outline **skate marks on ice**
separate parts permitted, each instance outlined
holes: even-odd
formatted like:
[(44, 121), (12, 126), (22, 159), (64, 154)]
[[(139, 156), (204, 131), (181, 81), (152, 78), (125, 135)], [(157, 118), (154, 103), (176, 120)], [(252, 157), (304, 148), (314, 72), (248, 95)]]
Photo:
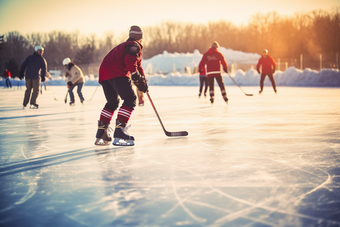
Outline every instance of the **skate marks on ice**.
[(136, 214), (140, 208), (142, 201), (146, 199), (142, 188), (135, 184), (135, 180), (131, 179), (131, 172), (134, 166), (131, 162), (135, 154), (134, 147), (116, 147), (96, 147), (95, 152), (97, 160), (96, 166), (97, 174), (99, 174), (99, 178), (92, 179), (88, 185), (92, 187), (93, 193), (100, 196), (90, 200), (81, 201), (78, 206), (73, 209), (69, 209), (63, 214), (70, 219), (86, 226), (139, 226), (135, 223), (144, 223), (140, 216)]
[[(190, 181), (184, 184), (173, 180), (171, 183), (177, 203), (175, 205), (162, 215), (163, 218), (169, 216), (173, 212), (180, 207), (198, 224), (204, 226), (219, 226), (234, 221), (242, 219), (246, 219), (254, 223), (260, 223), (272, 226), (292, 225), (299, 226), (303, 224), (298, 220), (303, 219), (313, 221), (317, 223), (334, 224), (340, 224), (340, 222), (335, 221), (324, 218), (318, 218), (310, 215), (306, 215), (297, 211), (295, 206), (291, 206), (291, 202), (294, 198), (286, 200), (292, 196), (291, 190), (281, 193), (277, 196), (271, 196), (261, 199), (257, 202), (241, 198), (225, 192), (225, 188), (218, 189), (202, 176), (198, 176), (203, 178), (201, 179), (192, 179), (192, 181), (199, 182), (204, 185), (199, 186), (194, 183), (197, 187), (188, 189), (192, 192), (186, 191), (182, 197), (179, 191), (183, 193), (183, 189), (190, 185)], [(209, 204), (209, 200), (205, 200), (199, 201), (198, 199), (202, 194), (202, 190), (207, 191), (208, 188), (208, 194), (217, 193), (218, 197), (222, 196), (230, 200), (227, 204), (234, 203), (238, 204), (239, 209), (234, 209), (222, 206), (215, 205), (213, 201)], [(192, 171), (189, 169), (174, 165), (170, 166), (176, 168), (188, 173), (184, 175), (194, 175), (197, 177), (197, 173)], [(280, 190), (280, 185), (276, 188), (271, 188), (272, 192), (268, 194), (275, 194), (277, 190)], [(285, 219), (283, 218), (272, 218), (279, 215), (280, 216), (284, 215), (288, 221), (281, 222)], [(222, 214), (219, 218), (212, 214), (217, 211)], [(168, 164), (155, 161), (153, 161), (159, 165), (165, 166)], [(254, 214), (259, 213), (263, 213), (256, 218)], [(153, 162), (152, 158), (147, 158), (148, 162)], [(193, 224), (189, 220), (185, 224)], [(207, 212), (197, 212), (203, 209)], [(215, 216), (215, 221), (211, 216)], [(209, 208), (208, 211), (204, 208)]]
[(23, 177), (23, 179), (27, 181), (28, 189), (28, 191), (24, 194), (25, 195), (18, 200), (19, 201), (14, 202), (10, 205), (4, 208), (0, 209), (0, 213), (2, 213), (10, 210), (21, 204), (25, 203), (28, 200), (36, 193), (37, 187), (38, 176), (34, 177), (26, 176), (25, 175), (22, 171), (21, 174)]
[(22, 145), (20, 153), (21, 152), (25, 160), (21, 161), (10, 162), (5, 164), (0, 167), (0, 177), (3, 176), (19, 173), (51, 166), (73, 161), (85, 158), (96, 155), (92, 152), (95, 148), (91, 147), (61, 152), (58, 150), (53, 151), (54, 154), (47, 155), (45, 154), (40, 156), (38, 155), (28, 157)]
[[(69, 112), (60, 112), (58, 113), (54, 113), (36, 114), (28, 115), (18, 116), (2, 117), (0, 117), (0, 121), (3, 120), (21, 119), (33, 118), (40, 117), (49, 117), (57, 115), (60, 115), (69, 114)], [(19, 111), (26, 111), (21, 109), (16, 109)]]
[[(322, 188), (324, 188), (330, 191), (331, 191), (331, 189), (327, 187), (327, 184), (333, 183), (332, 182), (333, 177), (326, 171), (322, 169), (317, 167), (304, 159), (303, 158), (304, 155), (308, 154), (308, 152), (305, 153), (302, 153), (300, 156), (300, 160), (307, 165), (325, 174), (327, 178), (320, 184), (315, 187), (309, 191), (299, 196), (299, 198), (295, 201), (294, 205), (296, 205), (296, 206), (301, 204), (303, 199), (307, 196), (313, 193)], [(307, 172), (321, 179), (323, 179), (326, 177), (318, 175), (311, 172)], [(340, 187), (340, 183), (337, 183), (333, 182), (339, 187)]]
[[(100, 149), (94, 150), (93, 147), (85, 148), (74, 150), (70, 150), (66, 152), (60, 152), (60, 150), (53, 150), (53, 154), (35, 155), (28, 158), (25, 152), (26, 147), (22, 146), (21, 145), (20, 152), (26, 160), (8, 162), (0, 167), (0, 177), (2, 177), (2, 183), (8, 177), (15, 175), (11, 183), (6, 185), (6, 192), (4, 187), (1, 191), (3, 197), (7, 192), (7, 190), (14, 190), (23, 185), (27, 185), (27, 191), (24, 193), (8, 195), (11, 198), (9, 203), (3, 203), (0, 210), (0, 214), (15, 209), (20, 209), (19, 206), (25, 203), (29, 200), (36, 194), (44, 194), (44, 191), (41, 187), (41, 182), (39, 183), (44, 178), (43, 174), (56, 171), (50, 168), (59, 165), (61, 167), (66, 163), (74, 163), (74, 161), (105, 154), (118, 151), (120, 149)], [(56, 205), (52, 203), (52, 207)], [(87, 164), (92, 166), (92, 163)]]
[[(276, 173), (273, 179), (277, 178), (282, 181), (285, 174), (293, 176), (302, 176), (286, 184), (278, 183), (273, 184), (268, 181), (268, 187), (271, 191), (265, 190), (250, 190), (249, 194), (259, 192), (259, 201), (253, 201), (249, 198), (243, 198), (232, 193), (226, 193), (231, 189), (242, 185), (241, 181), (244, 181), (245, 188), (259, 187), (253, 184), (249, 185), (249, 179), (244, 179), (240, 178), (236, 186), (231, 181), (229, 186), (222, 186), (218, 187), (211, 184), (209, 180), (202, 179), (198, 180), (192, 179), (187, 182), (194, 181), (193, 185), (199, 187), (204, 182), (206, 186), (219, 195), (234, 201), (238, 204), (243, 204), (234, 207), (244, 206), (244, 208), (236, 211), (232, 209), (215, 209), (216, 205), (208, 200), (197, 201), (197, 199), (189, 199), (194, 196), (197, 191), (192, 192), (193, 196), (185, 196), (181, 199), (181, 193), (176, 192), (176, 196), (178, 203), (162, 216), (168, 216), (179, 207), (185, 206), (184, 210), (195, 220), (204, 226), (218, 226), (227, 223), (238, 222), (243, 219), (247, 219), (256, 222), (272, 226), (292, 225), (297, 226), (304, 226), (304, 223), (321, 223), (325, 225), (338, 225), (340, 222), (333, 218), (321, 215), (310, 215), (310, 209), (307, 204), (311, 198), (306, 198), (305, 204), (300, 204), (299, 200), (308, 195), (318, 193), (324, 194), (320, 190), (329, 184), (333, 183), (329, 190), (335, 189), (339, 188), (337, 183), (331, 181), (330, 174), (318, 166), (323, 163), (319, 161), (306, 167), (306, 161), (303, 163), (299, 162), (303, 156), (309, 153), (311, 157), (315, 156), (315, 148), (308, 152), (296, 152), (286, 154), (275, 150), (275, 147), (281, 146), (285, 151), (285, 144), (289, 149), (290, 145), (285, 140), (279, 141), (279, 144), (272, 144), (265, 141), (259, 146), (273, 152), (269, 157), (265, 152), (263, 157), (259, 157), (252, 155), (249, 160), (263, 159), (264, 163), (268, 162), (273, 163), (272, 173)], [(197, 214), (197, 207), (190, 209), (185, 204), (193, 203), (201, 204), (202, 207), (211, 207), (212, 209), (201, 216)], [(165, 148), (164, 152), (168, 157), (177, 149), (172, 147), (170, 142), (166, 140), (163, 146)], [(209, 214), (222, 210), (226, 210), (226, 215), (218, 218), (214, 221)], [(216, 144), (223, 146), (219, 140), (215, 140), (202, 143), (207, 147), (216, 148)], [(191, 145), (180, 148), (184, 151), (183, 156), (189, 152), (196, 150), (197, 145)], [(154, 162), (162, 166), (167, 166), (167, 163), (153, 160), (152, 156), (146, 156), (147, 162)], [(171, 167), (178, 168), (189, 172), (189, 176), (192, 175), (197, 177), (198, 173), (190, 171), (190, 169), (180, 167), (173, 164)], [(171, 187), (180, 189), (185, 188), (185, 184), (178, 182), (173, 182)], [(330, 167), (325, 160), (326, 167), (332, 169), (336, 164), (336, 160)], [(328, 157), (320, 152), (320, 157), (316, 157), (315, 160)], [(335, 204), (340, 201), (335, 197), (332, 203)], [(290, 135), (286, 131), (278, 135)], [(296, 147), (304, 147), (304, 141)], [(261, 183), (260, 188), (265, 188), (266, 184)], [(142, 157), (144, 152), (136, 152)], [(263, 195), (260, 191), (269, 191)], [(316, 176), (309, 181), (309, 176)], [(234, 155), (236, 157), (235, 162), (239, 162), (238, 157)], [(255, 179), (257, 175), (253, 173), (252, 175)], [(231, 168), (228, 163), (224, 166)], [(210, 173), (217, 173), (213, 169)], [(261, 213), (255, 218), (253, 215)], [(248, 160), (244, 160), (243, 163), (248, 163)], [(220, 177), (215, 177), (215, 179), (223, 179)], [(280, 216), (280, 218), (272, 218), (275, 216)], [(236, 145), (229, 144), (232, 148)], [(332, 210), (333, 215), (337, 210)], [(300, 134), (304, 130), (296, 132)], [(252, 168), (249, 165), (244, 168)], [(321, 200), (319, 206), (323, 206)], [(266, 179), (266, 175), (263, 175), (264, 179)], [(227, 176), (228, 172), (223, 174)], [(238, 175), (242, 175), (241, 171)], [(200, 182), (198, 186), (196, 182)], [(327, 202), (323, 205), (327, 206)], [(189, 144), (196, 144), (192, 142)], [(261, 200), (261, 193), (263, 197)]]

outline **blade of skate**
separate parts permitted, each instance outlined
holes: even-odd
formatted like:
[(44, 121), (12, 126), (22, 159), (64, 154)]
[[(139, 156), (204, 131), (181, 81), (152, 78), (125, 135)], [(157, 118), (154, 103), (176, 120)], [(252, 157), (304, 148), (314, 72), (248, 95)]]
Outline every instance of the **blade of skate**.
[(97, 138), (95, 142), (95, 145), (102, 146), (106, 146), (110, 145), (111, 141), (106, 141), (100, 138)]
[(118, 138), (115, 138), (113, 142), (113, 145), (118, 146), (133, 146), (135, 145), (133, 140), (126, 140)]

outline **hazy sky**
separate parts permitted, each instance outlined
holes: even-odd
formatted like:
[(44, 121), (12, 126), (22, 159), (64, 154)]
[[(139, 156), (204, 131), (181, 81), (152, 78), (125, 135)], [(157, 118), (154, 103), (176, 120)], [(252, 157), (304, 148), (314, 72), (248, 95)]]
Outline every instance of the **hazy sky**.
[(275, 11), (280, 15), (285, 15), (290, 16), (297, 12), (307, 12), (317, 9), (330, 10), (335, 7), (340, 5), (340, 0), (138, 0), (140, 1), (132, 0), (0, 0), (0, 35), (12, 31), (18, 31), (23, 34), (35, 32), (49, 32), (55, 30), (60, 30), (68, 32), (77, 30), (83, 34), (95, 33), (99, 37), (107, 31), (111, 31), (118, 35), (123, 32), (127, 33), (131, 25), (148, 26), (153, 26), (159, 24), (164, 21), (180, 21), (206, 24), (208, 21), (228, 20), (236, 25), (247, 24), (250, 17), (258, 12), (263, 14)]

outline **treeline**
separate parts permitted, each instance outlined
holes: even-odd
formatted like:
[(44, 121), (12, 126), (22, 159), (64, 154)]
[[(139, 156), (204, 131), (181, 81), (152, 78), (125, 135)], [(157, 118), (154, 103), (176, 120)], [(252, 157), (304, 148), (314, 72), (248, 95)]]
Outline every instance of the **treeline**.
[[(260, 53), (264, 49), (268, 49), (271, 55), (276, 58), (287, 59), (299, 59), (301, 54), (311, 61), (318, 62), (320, 53), (331, 58), (330, 62), (335, 62), (336, 53), (340, 53), (340, 7), (336, 7), (331, 11), (325, 11), (319, 10), (306, 13), (297, 13), (293, 16), (283, 17), (274, 12), (266, 14), (257, 14), (252, 16), (246, 26), (236, 26), (230, 22), (222, 20), (205, 24), (199, 24), (168, 21), (152, 27), (144, 27), (143, 54), (144, 59), (160, 54), (165, 50), (171, 53), (176, 52), (192, 52), (197, 48), (202, 54), (208, 49), (213, 41), (218, 41), (221, 46), (248, 53)], [(69, 56), (77, 65), (99, 64), (108, 51), (118, 44), (126, 40), (127, 34), (118, 36), (113, 33), (107, 33), (103, 38), (99, 38), (94, 34), (87, 36), (82, 35), (78, 32), (69, 33), (61, 31), (54, 31), (47, 33), (34, 33), (24, 36), (18, 32), (14, 31), (3, 35), (0, 45), (0, 68), (1, 72), (6, 68), (11, 71), (13, 76), (17, 76), (20, 65), (27, 56), (33, 53), (34, 45), (42, 45), (45, 49), (44, 57), (47, 61), (49, 69), (60, 67), (63, 59)], [(333, 63), (330, 63), (327, 67), (334, 67)]]

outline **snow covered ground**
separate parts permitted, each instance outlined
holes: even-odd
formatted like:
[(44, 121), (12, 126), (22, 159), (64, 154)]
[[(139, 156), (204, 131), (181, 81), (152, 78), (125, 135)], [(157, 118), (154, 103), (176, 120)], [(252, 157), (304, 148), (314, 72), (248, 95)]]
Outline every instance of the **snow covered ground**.
[(76, 95), (76, 106), (71, 107), (63, 102), (67, 87), (51, 86), (38, 97), (39, 109), (22, 109), (24, 89), (0, 89), (0, 146), (0, 226), (217, 226), (340, 226), (340, 180), (340, 88), (278, 87), (278, 94), (274, 94), (270, 87), (265, 87), (263, 94), (258, 96), (258, 87), (242, 87), (248, 93), (254, 93), (253, 97), (245, 96), (237, 86), (226, 86), (230, 100), (229, 105), (225, 104), (217, 91), (214, 106), (209, 103), (208, 98), (197, 98), (198, 86), (150, 86), (150, 94), (167, 131), (189, 131), (188, 137), (166, 137), (149, 102), (142, 107), (137, 106), (130, 121), (132, 125), (128, 133), (136, 137), (135, 147), (99, 147), (94, 145), (98, 117), (105, 101), (100, 87), (85, 86), (83, 90), (87, 105), (82, 106)]

